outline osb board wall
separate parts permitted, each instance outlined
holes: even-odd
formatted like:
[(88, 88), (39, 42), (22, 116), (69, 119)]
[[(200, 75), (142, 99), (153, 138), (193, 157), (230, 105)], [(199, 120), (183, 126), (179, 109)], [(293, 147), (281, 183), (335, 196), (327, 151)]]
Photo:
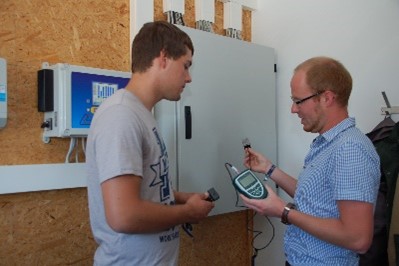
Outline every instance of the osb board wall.
[(68, 149), (69, 141), (65, 139), (53, 139), (50, 144), (45, 144), (41, 141), (42, 133), (40, 126), (43, 120), (43, 114), (37, 111), (37, 76), (36, 72), (40, 69), (42, 62), (57, 63), (65, 63), (129, 71), (129, 1), (125, 0), (108, 1), (104, 0), (96, 1), (84, 1), (74, 0), (70, 1), (8, 0), (1, 0), (0, 56), (7, 59), (8, 75), (8, 120), (7, 127), (1, 130), (1, 148), (0, 161), (1, 165), (20, 164), (38, 164), (63, 162)]
[(0, 265), (88, 265), (92, 264), (92, 259), (95, 248), (95, 243), (91, 234), (88, 219), (86, 193), (83, 189), (77, 190), (55, 191), (36, 193), (26, 193), (19, 195), (0, 196)]
[[(0, 57), (7, 59), (8, 97), (8, 120), (6, 128), (0, 130), (1, 151), (0, 156), (0, 165), (46, 164), (64, 162), (69, 144), (68, 139), (53, 139), (48, 145), (42, 142), (42, 130), (40, 126), (43, 120), (43, 115), (37, 111), (37, 72), (44, 61), (51, 64), (64, 63), (125, 71), (130, 71), (129, 14), (129, 0), (71, 0), (67, 1), (55, 0), (0, 0)], [(86, 188), (51, 191), (0, 195), (0, 265), (91, 265), (96, 245), (90, 230), (87, 205)], [(182, 232), (180, 256), (180, 265), (250, 265), (250, 234), (246, 229), (249, 225), (246, 211), (210, 217), (194, 227), (195, 238), (191, 239)], [(215, 33), (224, 34), (223, 25), (223, 4), (215, 0), (216, 14)], [(194, 27), (194, 0), (187, 0), (184, 19), (187, 26)], [(243, 19), (243, 40), (250, 40), (250, 12), (244, 10)], [(162, 11), (162, 0), (155, 0), (154, 18), (165, 20)]]

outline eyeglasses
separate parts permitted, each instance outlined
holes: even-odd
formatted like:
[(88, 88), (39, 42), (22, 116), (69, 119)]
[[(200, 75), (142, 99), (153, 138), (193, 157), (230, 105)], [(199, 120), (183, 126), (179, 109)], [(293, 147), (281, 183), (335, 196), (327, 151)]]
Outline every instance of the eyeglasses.
[(297, 105), (299, 105), (304, 102), (323, 93), (324, 91), (320, 92), (318, 92), (305, 98), (301, 99), (296, 99), (292, 97), (291, 98), (294, 104), (295, 103)]

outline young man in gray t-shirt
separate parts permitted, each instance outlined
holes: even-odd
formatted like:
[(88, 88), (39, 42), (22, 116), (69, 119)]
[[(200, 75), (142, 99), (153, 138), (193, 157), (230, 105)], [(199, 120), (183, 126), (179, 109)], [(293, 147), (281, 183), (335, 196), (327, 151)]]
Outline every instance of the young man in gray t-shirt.
[(91, 227), (98, 246), (94, 259), (94, 265), (177, 265), (179, 242), (179, 230), (178, 225), (189, 222), (194, 223), (206, 217), (215, 205), (207, 200), (207, 193), (192, 193), (176, 192), (172, 188), (168, 171), (169, 167), (167, 152), (156, 122), (151, 112), (155, 104), (162, 99), (178, 101), (186, 83), (192, 82), (189, 70), (192, 63), (193, 45), (188, 35), (175, 26), (166, 22), (152, 22), (144, 25), (134, 39), (132, 49), (132, 77), (126, 87), (118, 91), (101, 104), (95, 114), (89, 131), (86, 152), (88, 183), (88, 195)]

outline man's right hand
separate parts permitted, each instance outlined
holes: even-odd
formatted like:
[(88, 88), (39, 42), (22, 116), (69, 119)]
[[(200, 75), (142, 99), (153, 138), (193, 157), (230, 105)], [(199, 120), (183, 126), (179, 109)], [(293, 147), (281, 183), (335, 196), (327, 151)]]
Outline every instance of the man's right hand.
[(244, 165), (248, 168), (254, 171), (261, 173), (266, 173), (269, 168), (270, 168), (272, 164), (270, 160), (269, 160), (261, 154), (255, 151), (251, 148), (247, 148), (245, 151)]

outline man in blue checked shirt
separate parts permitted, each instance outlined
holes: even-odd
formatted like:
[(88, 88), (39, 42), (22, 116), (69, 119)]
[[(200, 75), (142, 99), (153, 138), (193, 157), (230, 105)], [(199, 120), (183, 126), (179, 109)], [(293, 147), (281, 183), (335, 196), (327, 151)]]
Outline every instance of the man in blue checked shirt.
[(279, 197), (267, 185), (268, 197), (262, 200), (253, 200), (242, 196), (245, 205), (263, 215), (274, 217), (281, 217), (281, 221), (288, 225), (284, 238), (285, 245), (286, 265), (358, 265), (359, 259), (357, 254), (366, 252), (370, 247), (373, 236), (373, 215), (380, 179), (380, 166), (379, 157), (372, 143), (355, 125), (355, 119), (348, 116), (348, 102), (352, 87), (351, 75), (341, 63), (333, 59), (325, 57), (314, 57), (296, 67), (291, 82), (292, 103), (291, 112), (297, 114), (305, 132), (319, 133), (310, 146), (310, 150), (305, 158), (303, 168), (297, 179), (288, 175), (261, 154), (250, 148), (246, 149), (244, 164), (253, 171), (264, 173), (289, 194), (294, 199), (294, 203), (287, 203)]

